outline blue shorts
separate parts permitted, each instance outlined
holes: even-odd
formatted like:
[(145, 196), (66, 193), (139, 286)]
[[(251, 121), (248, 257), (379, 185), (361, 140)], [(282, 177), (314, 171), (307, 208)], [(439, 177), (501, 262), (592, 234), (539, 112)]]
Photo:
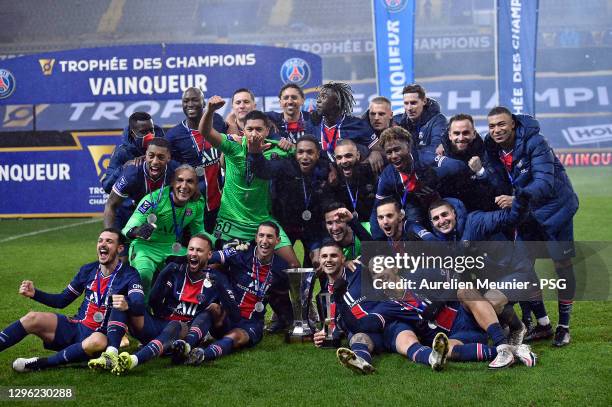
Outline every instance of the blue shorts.
[(55, 314), (57, 317), (57, 325), (53, 341), (44, 344), (45, 349), (60, 351), (73, 344), (81, 342), (95, 332), (95, 331), (80, 322), (67, 317), (61, 314)]
[(134, 337), (139, 340), (142, 344), (146, 344), (157, 337), (163, 330), (167, 326), (170, 321), (162, 319), (153, 316), (148, 312), (144, 312), (144, 325), (142, 331), (137, 333), (131, 332)]
[(460, 306), (454, 321), (449, 335), (449, 339), (456, 339), (464, 344), (475, 343), (488, 343), (488, 339), (487, 334), (478, 324), (471, 313), (470, 313), (462, 306)]
[(249, 338), (248, 347), (252, 347), (258, 344), (263, 339), (264, 325), (263, 320), (241, 318), (238, 322), (231, 322), (227, 316), (226, 316), (221, 327), (212, 327), (210, 331), (211, 335), (216, 339), (220, 339), (233, 329), (241, 329), (246, 332)]
[(392, 353), (398, 353), (396, 347), (396, 340), (398, 335), (402, 332), (408, 330), (414, 332), (415, 330), (413, 326), (405, 322), (394, 321), (385, 327), (383, 337), (385, 350)]
[(534, 255), (535, 258), (550, 258), (554, 261), (560, 261), (570, 259), (576, 256), (574, 242), (573, 225), (573, 221), (566, 222), (560, 229), (553, 231), (548, 230), (540, 225), (534, 219), (530, 219), (522, 225), (520, 230), (521, 240), (530, 241), (541, 241), (545, 242), (545, 253), (540, 253), (539, 249)]

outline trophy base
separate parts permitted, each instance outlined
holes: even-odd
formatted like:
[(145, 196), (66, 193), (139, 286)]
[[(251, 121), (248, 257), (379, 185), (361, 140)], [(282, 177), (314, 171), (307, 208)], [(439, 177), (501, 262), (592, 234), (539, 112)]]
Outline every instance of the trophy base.
[(286, 332), (285, 335), (285, 342), (288, 343), (304, 343), (313, 342), (313, 336), (312, 334), (300, 335), (295, 335), (290, 332)]
[(321, 348), (330, 349), (336, 349), (340, 347), (341, 345), (341, 340), (339, 339), (324, 339), (322, 343)]

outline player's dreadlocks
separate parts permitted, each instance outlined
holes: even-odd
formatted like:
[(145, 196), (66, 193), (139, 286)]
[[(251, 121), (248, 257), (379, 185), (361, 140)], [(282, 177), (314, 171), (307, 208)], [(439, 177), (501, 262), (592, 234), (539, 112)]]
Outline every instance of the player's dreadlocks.
[(339, 82), (330, 82), (321, 86), (320, 90), (327, 89), (334, 92), (337, 96), (339, 106), (341, 114), (347, 115), (351, 115), (353, 110), (353, 106), (356, 104), (353, 96), (351, 87), (347, 83)]

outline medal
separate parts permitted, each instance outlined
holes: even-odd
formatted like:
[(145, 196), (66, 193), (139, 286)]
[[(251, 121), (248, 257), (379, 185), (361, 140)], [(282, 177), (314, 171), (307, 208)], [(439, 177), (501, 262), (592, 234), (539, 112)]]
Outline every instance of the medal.
[(172, 246), (172, 252), (176, 254), (177, 254), (181, 251), (182, 247), (182, 245), (178, 242), (174, 242)]
[(210, 279), (209, 278), (209, 274), (207, 271), (206, 278), (204, 279), (203, 286), (206, 288), (210, 288), (212, 287), (212, 283)]
[(147, 223), (151, 224), (152, 226), (157, 220), (157, 216), (154, 214), (149, 214), (147, 217)]
[(312, 217), (312, 213), (308, 210), (307, 209), (302, 212), (302, 219), (305, 221), (309, 221)]
[(93, 315), (93, 319), (96, 323), (100, 323), (104, 320), (104, 316), (102, 312), (96, 311)]
[(353, 211), (352, 213), (353, 219), (358, 220), (358, 215), (357, 211)]
[(262, 302), (258, 301), (255, 305), (254, 309), (258, 312), (262, 312), (264, 309), (265, 308)]
[(181, 240), (182, 232), (184, 227), (184, 223), (185, 217), (189, 208), (184, 209), (182, 218), (180, 222), (180, 227), (177, 221), (176, 211), (173, 198), (173, 194), (174, 193), (170, 192), (170, 202), (172, 211), (174, 231), (175, 233), (175, 242), (172, 246), (172, 252), (176, 254), (179, 253), (182, 247), (179, 241)]
[(305, 209), (302, 213), (302, 219), (305, 221), (309, 221), (312, 217), (312, 212), (308, 210), (309, 204), (312, 196), (312, 192), (309, 196), (307, 193), (306, 185), (304, 177), (302, 177), (303, 190), (304, 196), (304, 205)]
[(196, 169), (195, 170), (196, 174), (198, 177), (202, 177), (204, 174), (205, 173), (204, 166), (198, 166), (194, 168)]

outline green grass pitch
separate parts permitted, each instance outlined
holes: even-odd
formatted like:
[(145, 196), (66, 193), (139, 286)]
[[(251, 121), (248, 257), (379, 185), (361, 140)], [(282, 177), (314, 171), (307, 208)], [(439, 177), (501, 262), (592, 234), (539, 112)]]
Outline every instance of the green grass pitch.
[[(30, 337), (0, 354), (0, 388), (23, 386), (73, 387), (78, 405), (235, 405), (479, 405), (612, 405), (612, 302), (576, 302), (572, 322), (572, 342), (567, 348), (555, 349), (548, 343), (538, 343), (534, 348), (540, 360), (533, 370), (519, 365), (500, 371), (489, 371), (485, 363), (450, 363), (445, 371), (438, 373), (424, 366), (418, 366), (397, 355), (375, 356), (376, 373), (370, 376), (358, 376), (338, 364), (333, 351), (315, 349), (313, 345), (285, 345), (280, 336), (267, 336), (257, 348), (245, 350), (199, 368), (173, 367), (165, 357), (138, 368), (123, 378), (90, 371), (82, 365), (29, 374), (16, 374), (10, 366), (15, 358), (46, 354), (39, 339)], [(0, 220), (0, 329), (30, 310), (48, 310), (45, 306), (18, 296), (17, 289), (23, 279), (32, 279), (38, 287), (51, 292), (60, 292), (81, 265), (95, 258), (95, 240), (101, 227), (101, 221), (6, 241), (9, 237), (84, 221), (77, 219), (43, 220)], [(612, 242), (612, 168), (575, 168), (569, 172), (580, 198), (580, 209), (575, 219), (575, 240)], [(553, 323), (557, 319), (555, 302), (547, 302)], [(76, 302), (63, 312), (70, 315), (77, 307)], [(54, 402), (34, 402), (39, 406)]]

